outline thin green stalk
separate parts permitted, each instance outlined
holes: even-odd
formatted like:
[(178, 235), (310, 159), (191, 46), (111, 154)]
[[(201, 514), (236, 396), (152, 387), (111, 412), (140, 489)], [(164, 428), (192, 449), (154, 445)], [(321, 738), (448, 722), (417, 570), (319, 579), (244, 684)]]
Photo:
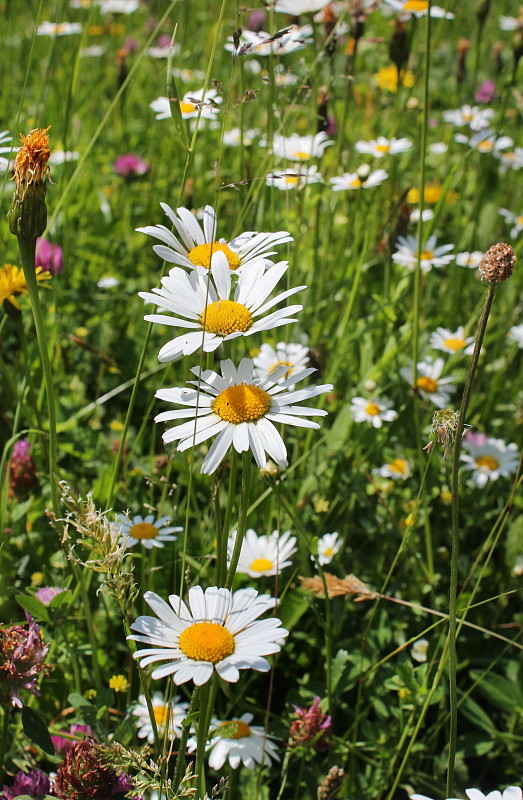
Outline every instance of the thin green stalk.
[(11, 703), (5, 702), (3, 709), (3, 714), (2, 729), (0, 737), (0, 783), (3, 782), (3, 779), (6, 772), (4, 768), (4, 761), (7, 744), (9, 729), (9, 725), (11, 709)]
[(227, 567), (227, 546), (236, 489), (237, 463), (237, 455), (235, 450), (233, 449), (231, 457), (227, 503), (221, 528), (221, 537), (218, 541), (217, 546), (217, 562), (216, 577), (217, 585), (221, 586), (226, 577)]
[(193, 692), (187, 714), (182, 723), (182, 732), (179, 743), (178, 754), (176, 761), (172, 782), (175, 793), (178, 790), (185, 772), (184, 766), (187, 743), (193, 722), (194, 714), (199, 703), (200, 687), (195, 686)]
[(451, 488), (452, 496), (451, 560), (449, 607), (449, 680), (450, 714), (449, 752), (447, 775), (447, 796), (451, 796), (453, 792), (455, 757), (457, 744), (457, 655), (456, 651), (457, 627), (457, 597), (459, 542), (459, 470), (461, 447), (461, 441), (465, 426), (465, 421), (471, 395), (474, 378), (493, 300), (495, 285), (490, 283), (478, 326), (474, 349), (466, 380), (458, 417), (453, 455)]
[(246, 529), (246, 522), (249, 505), (251, 472), (251, 463), (252, 463), (250, 451), (246, 451), (243, 455), (242, 462), (242, 482), (239, 513), (238, 516), (238, 526), (232, 555), (225, 583), (225, 587), (230, 590), (234, 579), (244, 537)]

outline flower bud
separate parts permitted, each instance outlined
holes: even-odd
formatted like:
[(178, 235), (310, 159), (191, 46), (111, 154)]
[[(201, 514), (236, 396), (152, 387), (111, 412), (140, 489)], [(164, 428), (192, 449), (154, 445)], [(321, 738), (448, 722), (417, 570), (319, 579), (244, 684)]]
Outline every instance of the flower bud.
[(19, 238), (26, 239), (35, 239), (44, 232), (47, 222), (47, 210), (45, 200), (46, 186), (45, 181), (49, 171), (48, 161), (50, 154), (47, 132), (49, 128), (32, 130), (27, 136), (21, 135), (22, 146), (16, 156), (14, 175), (16, 185), (11, 207), (8, 213), (8, 219), (11, 232)]

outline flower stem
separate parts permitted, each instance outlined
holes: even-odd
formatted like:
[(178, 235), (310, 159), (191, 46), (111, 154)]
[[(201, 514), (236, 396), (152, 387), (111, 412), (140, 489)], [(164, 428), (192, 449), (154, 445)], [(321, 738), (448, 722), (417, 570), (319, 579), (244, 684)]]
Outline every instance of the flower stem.
[(237, 455), (234, 449), (231, 455), (231, 460), (227, 501), (222, 524), (217, 543), (217, 558), (216, 577), (217, 585), (221, 586), (226, 577), (227, 569), (227, 548), (231, 517), (234, 504), (234, 498), (236, 490), (237, 460)]
[(456, 649), (457, 627), (457, 591), (459, 547), (459, 468), (462, 437), (465, 425), (465, 420), (470, 400), (474, 378), (493, 300), (495, 285), (490, 283), (481, 314), (473, 352), (466, 380), (459, 412), (453, 455), (451, 488), (452, 494), (451, 560), (449, 607), (449, 679), (450, 713), (449, 752), (447, 775), (447, 796), (451, 796), (453, 792), (455, 759), (457, 742), (457, 656)]
[(8, 737), (11, 708), (10, 702), (5, 702), (3, 709), (3, 713), (2, 728), (0, 736), (0, 783), (2, 783), (6, 772), (4, 768), (4, 760)]
[(238, 526), (232, 555), (225, 583), (225, 587), (230, 590), (234, 579), (243, 541), (245, 535), (246, 527), (247, 512), (249, 507), (251, 470), (251, 456), (249, 450), (243, 454), (242, 465), (242, 482), (240, 504), (238, 519)]
[(182, 722), (182, 734), (180, 738), (179, 747), (172, 783), (175, 792), (177, 793), (181, 783), (184, 773), (184, 765), (188, 739), (193, 721), (194, 713), (199, 703), (200, 687), (195, 687), (191, 699), (188, 711), (186, 716)]

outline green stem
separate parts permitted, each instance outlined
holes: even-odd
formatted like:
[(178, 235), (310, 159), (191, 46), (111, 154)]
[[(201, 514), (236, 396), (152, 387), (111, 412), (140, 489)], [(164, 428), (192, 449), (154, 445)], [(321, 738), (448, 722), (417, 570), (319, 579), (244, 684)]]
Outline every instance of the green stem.
[(234, 579), (244, 537), (246, 529), (247, 514), (249, 506), (251, 467), (251, 456), (249, 450), (243, 454), (242, 465), (242, 482), (239, 513), (238, 516), (238, 525), (233, 552), (226, 579), (225, 587), (230, 590)]
[(231, 459), (227, 503), (221, 528), (221, 538), (218, 539), (217, 554), (217, 566), (216, 575), (217, 585), (221, 586), (226, 577), (227, 569), (227, 547), (232, 513), (234, 505), (234, 499), (236, 491), (237, 461), (237, 455), (235, 450), (232, 450)]
[(10, 702), (5, 702), (3, 710), (3, 716), (2, 729), (0, 737), (0, 782), (1, 784), (6, 773), (4, 767), (4, 761), (8, 737), (11, 708)]
[(182, 734), (180, 738), (179, 747), (172, 783), (175, 793), (177, 793), (179, 788), (185, 771), (184, 766), (187, 743), (192, 725), (194, 713), (199, 701), (200, 687), (195, 687), (191, 699), (188, 711), (186, 716), (182, 723)]
[(451, 561), (449, 611), (449, 679), (450, 713), (449, 752), (447, 776), (447, 796), (451, 796), (453, 792), (455, 757), (457, 742), (457, 655), (456, 650), (457, 628), (457, 597), (459, 542), (459, 468), (462, 437), (465, 425), (465, 420), (471, 396), (473, 383), (494, 294), (495, 285), (490, 284), (481, 314), (472, 357), (467, 376), (460, 408), (455, 438), (452, 467), (452, 517), (451, 540)]

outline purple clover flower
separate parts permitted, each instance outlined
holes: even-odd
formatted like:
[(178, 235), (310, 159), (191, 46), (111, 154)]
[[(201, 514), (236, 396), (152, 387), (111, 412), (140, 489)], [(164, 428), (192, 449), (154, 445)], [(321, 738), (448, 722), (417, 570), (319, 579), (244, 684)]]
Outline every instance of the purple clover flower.
[(35, 594), (36, 598), (46, 606), (48, 606), (53, 598), (64, 591), (64, 589), (57, 587), (51, 587), (45, 586), (38, 589)]
[(50, 793), (50, 781), (48, 775), (40, 770), (34, 770), (27, 773), (20, 771), (16, 774), (13, 782), (10, 786), (4, 785), (1, 790), (0, 796), (0, 800), (12, 800), (20, 795), (26, 795), (34, 798)]
[(142, 158), (135, 154), (129, 153), (131, 154), (121, 155), (117, 158), (113, 168), (116, 173), (127, 181), (129, 181), (148, 172), (149, 170), (149, 165)]
[(51, 243), (45, 239), (39, 237), (36, 244), (35, 259), (36, 267), (42, 267), (43, 271), (49, 271), (54, 276), (62, 272), (63, 268), (63, 253), (62, 249), (59, 245)]
[(23, 706), (19, 696), (20, 689), (24, 689), (38, 696), (37, 683), (38, 675), (42, 672), (46, 673), (50, 671), (49, 667), (42, 663), (48, 651), (48, 646), (44, 644), (40, 634), (40, 628), (29, 614), (25, 612), (28, 625), (28, 629), (18, 625), (9, 626), (0, 630), (0, 702), (6, 702), (10, 699), (12, 704), (20, 708)]

